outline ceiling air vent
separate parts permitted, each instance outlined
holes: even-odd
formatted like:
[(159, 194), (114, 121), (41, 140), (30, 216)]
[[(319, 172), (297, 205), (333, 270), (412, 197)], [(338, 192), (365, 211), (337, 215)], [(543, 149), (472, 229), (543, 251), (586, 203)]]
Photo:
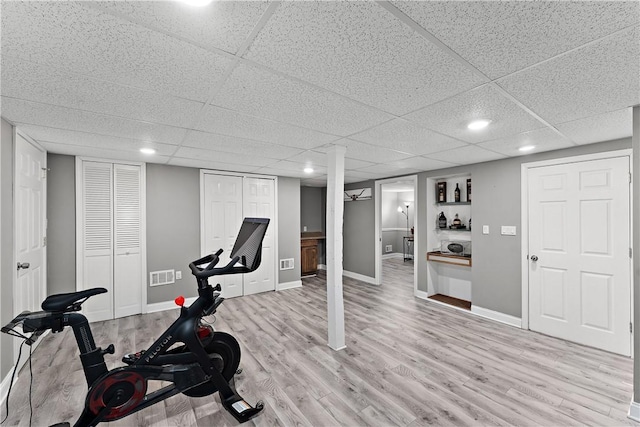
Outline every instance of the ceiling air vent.
[(280, 262), (280, 270), (289, 270), (294, 269), (294, 259), (292, 258), (288, 259), (281, 259)]
[(175, 282), (175, 272), (172, 268), (171, 270), (157, 271), (150, 273), (150, 286), (157, 286), (170, 284)]

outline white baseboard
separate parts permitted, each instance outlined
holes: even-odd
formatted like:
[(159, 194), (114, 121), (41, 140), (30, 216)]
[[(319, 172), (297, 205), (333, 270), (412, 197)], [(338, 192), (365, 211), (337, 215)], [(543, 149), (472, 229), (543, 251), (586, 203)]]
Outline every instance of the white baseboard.
[[(9, 386), (11, 381), (11, 376), (13, 372), (15, 366), (12, 366), (8, 373), (5, 377), (0, 384), (0, 406), (4, 407), (5, 402), (9, 390)], [(14, 379), (14, 385), (18, 378), (18, 375), (16, 373), (16, 377)]]
[(517, 317), (484, 308), (472, 305), (471, 310), (472, 313), (477, 315), (483, 317), (506, 324), (517, 327), (518, 328), (522, 328), (522, 319)]
[(376, 283), (375, 278), (367, 276), (357, 273), (344, 270), (343, 271), (343, 276), (344, 276), (371, 284), (376, 285)]
[(297, 280), (295, 281), (280, 283), (278, 284), (276, 290), (279, 291), (296, 288), (302, 287), (302, 282), (301, 280)]
[(632, 420), (640, 422), (640, 403), (636, 402), (632, 400), (630, 403), (628, 414), (627, 413), (628, 418), (632, 419)]
[(395, 253), (391, 253), (383, 254), (381, 257), (381, 259), (387, 259), (398, 258), (402, 258), (404, 257), (402, 253), (397, 253), (396, 251)]
[(326, 272), (327, 268), (325, 264), (318, 264), (318, 267), (317, 265), (318, 270), (325, 270)]
[[(150, 313), (164, 311), (178, 308), (174, 301), (166, 301), (159, 303), (147, 304), (146, 313)], [(190, 297), (185, 299), (185, 306), (190, 306), (198, 297)]]
[(419, 290), (415, 290), (414, 292), (414, 296), (421, 299), (428, 300), (429, 295), (427, 292)]

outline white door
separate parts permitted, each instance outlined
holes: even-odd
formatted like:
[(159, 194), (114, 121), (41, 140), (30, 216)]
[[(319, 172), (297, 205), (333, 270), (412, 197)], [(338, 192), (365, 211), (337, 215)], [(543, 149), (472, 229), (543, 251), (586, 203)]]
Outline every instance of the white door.
[(629, 194), (629, 157), (621, 157), (529, 169), (528, 177), (529, 265), (529, 295), (530, 329), (561, 338), (625, 355), (630, 355), (631, 335), (630, 328), (631, 316)]
[(268, 218), (272, 220), (267, 229), (262, 245), (262, 257), (260, 266), (255, 272), (244, 274), (244, 294), (248, 295), (262, 292), (275, 290), (275, 247), (275, 237), (274, 233), (275, 225), (273, 220), (275, 211), (275, 199), (274, 195), (275, 187), (275, 182), (271, 179), (249, 178), (244, 178), (244, 206), (243, 213), (245, 217), (253, 217)]
[(137, 164), (116, 164), (106, 161), (92, 161), (77, 158), (76, 174), (77, 196), (77, 290), (101, 287), (107, 289), (107, 293), (93, 296), (83, 304), (83, 314), (92, 322), (112, 319), (141, 313), (146, 282), (146, 263), (144, 257), (144, 166)]
[[(203, 232), (204, 240), (202, 246), (205, 254), (214, 253), (220, 248), (224, 250), (220, 260), (219, 267), (226, 265), (230, 260), (230, 255), (243, 219), (242, 212), (242, 188), (243, 178), (238, 176), (229, 176), (209, 174), (204, 174), (204, 210)], [(222, 294), (225, 299), (244, 295), (242, 274), (233, 275), (215, 276), (211, 279), (213, 285), (220, 283), (222, 287)]]
[(15, 223), (15, 258), (17, 262), (14, 298), (14, 314), (18, 314), (24, 310), (39, 311), (42, 302), (46, 297), (46, 186), (45, 182), (46, 170), (46, 152), (33, 145), (20, 134), (16, 132), (15, 145), (15, 209), (14, 213)]
[(115, 318), (124, 317), (142, 312), (142, 296), (141, 287), (146, 280), (142, 275), (142, 209), (141, 167), (136, 165), (113, 164), (114, 184), (114, 279), (113, 286), (114, 314)]
[(94, 296), (88, 299), (83, 305), (83, 314), (92, 322), (113, 319), (113, 182), (112, 175), (114, 166), (110, 163), (77, 160), (81, 168), (76, 168), (77, 198), (77, 274), (77, 290), (81, 290), (98, 287), (107, 288), (107, 293)]

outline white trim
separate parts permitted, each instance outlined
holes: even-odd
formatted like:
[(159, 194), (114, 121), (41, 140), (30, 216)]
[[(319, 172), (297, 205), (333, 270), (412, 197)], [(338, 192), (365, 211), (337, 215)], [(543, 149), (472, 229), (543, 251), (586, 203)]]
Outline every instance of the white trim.
[(280, 291), (285, 290), (302, 287), (302, 280), (295, 280), (297, 281), (285, 282), (277, 284), (276, 291)]
[(401, 253), (397, 252), (393, 252), (391, 253), (383, 254), (381, 255), (381, 259), (389, 259), (398, 258), (402, 258), (405, 256)]
[(522, 323), (521, 319), (514, 316), (503, 313), (472, 305), (471, 309), (471, 313), (481, 317), (496, 321), (502, 323), (519, 328), (522, 328)]
[[(521, 321), (521, 328), (525, 329), (529, 329), (529, 292), (528, 273), (529, 269), (528, 252), (529, 243), (528, 238), (528, 171), (533, 168), (588, 161), (622, 157), (628, 157), (630, 162), (630, 172), (633, 172), (632, 161), (633, 149), (618, 150), (545, 160), (521, 164), (521, 275), (522, 316)], [(631, 288), (632, 295), (630, 300), (632, 305), (633, 297), (633, 282)], [(631, 319), (633, 319), (633, 307), (631, 304)], [(632, 199), (630, 199), (630, 209), (632, 209)], [(630, 220), (634, 217), (630, 211)], [(630, 185), (630, 194), (632, 194), (632, 189)], [(633, 248), (633, 241), (629, 242)]]
[(427, 300), (432, 301), (428, 299), (429, 295), (427, 292), (419, 290), (414, 290), (414, 295), (415, 297), (420, 299)]
[(382, 232), (395, 231), (407, 232), (408, 231), (406, 227), (398, 227), (394, 228), (382, 228), (381, 230)]
[[(179, 308), (174, 301), (166, 301), (164, 302), (147, 304), (147, 313), (151, 313), (165, 311), (174, 309)], [(185, 299), (185, 306), (189, 306), (199, 297), (190, 297)]]
[(627, 414), (627, 417), (633, 420), (640, 422), (640, 403), (631, 400), (629, 410)]
[(374, 277), (367, 276), (357, 273), (349, 271), (343, 270), (343, 276), (358, 280), (367, 283), (375, 285), (379, 285)]
[[(414, 209), (414, 254), (420, 254), (420, 246), (419, 235), (421, 221), (418, 220), (418, 174), (404, 176), (388, 179), (376, 180), (374, 196), (375, 200), (375, 249), (375, 266), (373, 282), (368, 282), (378, 285), (382, 283), (382, 240), (381, 213), (382, 207), (381, 186), (386, 183), (395, 183), (399, 181), (413, 181)], [(418, 265), (422, 262), (414, 262), (414, 270), (413, 274), (414, 282), (414, 295), (418, 290)], [(406, 228), (401, 229), (406, 231)]]
[[(12, 374), (15, 368), (14, 364), (0, 384), (0, 406), (4, 407), (8, 392)], [(18, 379), (18, 373), (17, 372), (13, 383), (14, 386)]]
[(327, 266), (324, 264), (318, 264), (317, 266), (318, 270), (325, 270), (325, 271), (327, 270)]

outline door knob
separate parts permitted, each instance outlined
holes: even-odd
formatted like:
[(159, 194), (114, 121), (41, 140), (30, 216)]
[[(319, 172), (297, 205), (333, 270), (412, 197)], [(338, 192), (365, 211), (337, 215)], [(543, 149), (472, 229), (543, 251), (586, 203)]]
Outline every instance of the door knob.
[(532, 255), (531, 258), (531, 260), (535, 262), (536, 260), (537, 262), (538, 258), (536, 255)]
[(17, 265), (17, 270), (23, 269), (27, 269), (31, 266), (30, 265), (29, 263), (22, 263), (18, 262)]

